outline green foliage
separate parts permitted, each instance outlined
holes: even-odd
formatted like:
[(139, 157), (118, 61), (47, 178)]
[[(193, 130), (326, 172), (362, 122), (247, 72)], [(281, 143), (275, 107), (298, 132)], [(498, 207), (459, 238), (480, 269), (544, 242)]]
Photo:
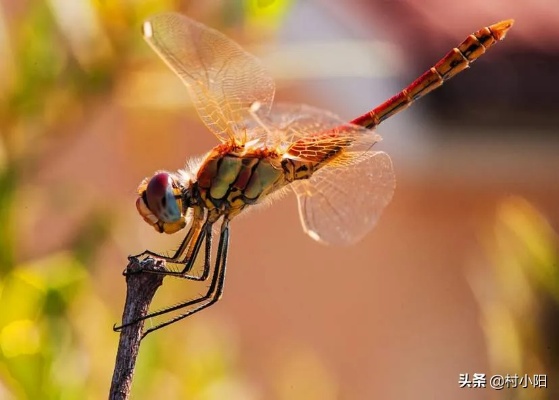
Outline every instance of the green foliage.
[(5, 278), (0, 300), (4, 310), (0, 317), (0, 341), (1, 359), (4, 373), (9, 374), (9, 381), (17, 382), (15, 392), (24, 393), (23, 398), (59, 398), (67, 384), (57, 376), (58, 363), (68, 358), (70, 353), (76, 351), (71, 324), (68, 319), (68, 311), (72, 302), (87, 280), (84, 267), (70, 254), (59, 253), (34, 263), (21, 265)]
[[(500, 374), (514, 373), (547, 374), (549, 380), (557, 374), (559, 366), (556, 362), (557, 356), (550, 351), (554, 346), (558, 333), (554, 327), (546, 322), (554, 320), (559, 312), (559, 238), (542, 214), (532, 205), (522, 198), (512, 197), (505, 200), (500, 204), (496, 214), (496, 219), (491, 231), (486, 234), (484, 242), (491, 260), (491, 269), (480, 273), (474, 285), (481, 307), (490, 363), (493, 372)], [(510, 390), (513, 399), (547, 399), (550, 393), (545, 390), (524, 390)]]
[(17, 183), (17, 175), (16, 168), (12, 165), (6, 165), (0, 172), (0, 278), (13, 269), (14, 263), (14, 233), (12, 213), (12, 205)]

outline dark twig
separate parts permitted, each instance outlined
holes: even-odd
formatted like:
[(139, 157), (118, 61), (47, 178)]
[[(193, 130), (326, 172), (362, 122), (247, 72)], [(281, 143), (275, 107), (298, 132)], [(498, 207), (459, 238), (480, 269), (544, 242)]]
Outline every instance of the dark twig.
[[(157, 289), (162, 283), (164, 275), (149, 273), (140, 273), (144, 269), (159, 270), (165, 269), (164, 262), (149, 258), (140, 262), (137, 258), (131, 257), (125, 271), (127, 287), (127, 293), (122, 322), (133, 321), (146, 315), (153, 297)], [(135, 365), (143, 332), (144, 320), (121, 329), (119, 344), (110, 391), (109, 400), (124, 400), (129, 398)]]

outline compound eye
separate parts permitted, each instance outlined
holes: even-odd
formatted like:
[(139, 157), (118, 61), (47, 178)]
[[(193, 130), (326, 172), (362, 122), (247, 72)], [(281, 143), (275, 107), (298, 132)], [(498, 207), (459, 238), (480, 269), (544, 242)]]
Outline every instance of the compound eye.
[(173, 191), (173, 178), (169, 173), (161, 172), (153, 176), (148, 183), (146, 190), (146, 199), (148, 208), (161, 220), (165, 222), (176, 222), (181, 216)]

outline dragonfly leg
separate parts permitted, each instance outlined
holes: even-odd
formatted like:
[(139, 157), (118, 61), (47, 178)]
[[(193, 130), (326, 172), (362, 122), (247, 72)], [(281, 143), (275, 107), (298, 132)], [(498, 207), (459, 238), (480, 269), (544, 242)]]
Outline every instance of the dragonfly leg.
[[(147, 250), (140, 254), (135, 256), (130, 256), (129, 258), (151, 257), (182, 266), (181, 270), (173, 270), (169, 269), (161, 270), (155, 270), (146, 268), (132, 271), (125, 270), (124, 274), (148, 272), (153, 273), (198, 281), (202, 281), (206, 280), (209, 274), (209, 259), (211, 252), (212, 230), (213, 221), (206, 221), (202, 224), (201, 219), (193, 223), (179, 247), (172, 256), (166, 256)], [(206, 253), (203, 271), (201, 275), (192, 275), (188, 273), (192, 268), (198, 256), (202, 243), (205, 239), (206, 243)], [(180, 259), (184, 254), (184, 259)]]
[(188, 273), (192, 268), (196, 257), (190, 257), (190, 259), (183, 259), (182, 263), (184, 267), (179, 276), (188, 279), (198, 281), (205, 281), (208, 277), (210, 272), (211, 258), (212, 242), (213, 238), (212, 227), (214, 225), (206, 223), (205, 228), (205, 243), (206, 241), (204, 260), (204, 265), (202, 274), (198, 276), (189, 274)]
[[(146, 315), (133, 321), (122, 324), (123, 325), (113, 327), (114, 331), (119, 331), (125, 327), (146, 319), (166, 314), (175, 311), (191, 307), (191, 308), (181, 314), (148, 329), (143, 333), (142, 338), (148, 334), (163, 327), (183, 319), (208, 307), (215, 303), (221, 298), (223, 291), (227, 259), (229, 240), (229, 221), (225, 218), (222, 224), (216, 259), (211, 283), (206, 294), (196, 299), (190, 300), (165, 309), (153, 312)], [(206, 257), (209, 258), (210, 251), (207, 251)]]
[(142, 338), (144, 338), (147, 334), (181, 320), (210, 306), (217, 302), (222, 297), (224, 285), (229, 239), (229, 235), (228, 220), (224, 220), (222, 227), (216, 260), (214, 275), (209, 289), (205, 296), (195, 300), (185, 303), (181, 306), (173, 309), (178, 309), (188, 307), (197, 304), (197, 306), (175, 317), (148, 329), (143, 333)]
[[(205, 281), (209, 276), (211, 261), (212, 237), (212, 229), (213, 223), (206, 221), (196, 238), (191, 251), (187, 251), (187, 254), (183, 260), (179, 261), (177, 255), (173, 256), (173, 260), (168, 262), (183, 266), (182, 270), (172, 270), (168, 269), (164, 270), (160, 270), (144, 269), (139, 272), (146, 272), (197, 281)], [(192, 269), (194, 264), (198, 257), (203, 240), (206, 243), (205, 248), (203, 271), (201, 275), (188, 274)], [(182, 254), (189, 245), (189, 243), (186, 245), (181, 244), (180, 248), (183, 248), (181, 252)]]
[(163, 260), (167, 262), (177, 262), (185, 251), (192, 239), (194, 235), (199, 229), (199, 221), (198, 223), (195, 221), (190, 228), (187, 234), (181, 243), (179, 247), (172, 256), (168, 256), (157, 253), (149, 250), (145, 250), (145, 251), (136, 255), (130, 256), (131, 257), (136, 258), (151, 257)]

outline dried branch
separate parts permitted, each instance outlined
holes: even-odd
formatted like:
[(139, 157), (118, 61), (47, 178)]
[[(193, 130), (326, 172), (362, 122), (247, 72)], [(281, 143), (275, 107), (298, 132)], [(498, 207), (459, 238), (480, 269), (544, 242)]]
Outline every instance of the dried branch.
[[(123, 323), (141, 318), (147, 314), (151, 302), (156, 291), (163, 281), (163, 275), (148, 273), (140, 273), (144, 269), (159, 270), (165, 269), (164, 262), (150, 258), (141, 261), (131, 256), (125, 271), (127, 287), (127, 293), (123, 315)], [(109, 396), (109, 400), (124, 400), (129, 398), (136, 360), (143, 332), (144, 321), (140, 321), (134, 324), (125, 327), (121, 330), (119, 343)]]

